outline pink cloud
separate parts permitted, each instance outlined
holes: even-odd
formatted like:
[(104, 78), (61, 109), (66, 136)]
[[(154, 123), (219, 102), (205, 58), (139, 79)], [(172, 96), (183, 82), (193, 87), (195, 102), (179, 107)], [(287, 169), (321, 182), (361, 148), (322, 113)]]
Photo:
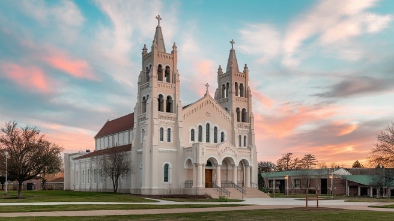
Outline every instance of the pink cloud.
[[(217, 76), (217, 74), (213, 65), (213, 62), (209, 60), (202, 60), (200, 61), (194, 65), (194, 70), (196, 70), (194, 78), (193, 83), (197, 88), (198, 94), (202, 96), (205, 94), (206, 90), (205, 84), (211, 82), (215, 82), (215, 80)], [(211, 93), (215, 87), (216, 89), (217, 85), (210, 85), (209, 89)], [(213, 98), (214, 94), (210, 93)]]
[(51, 54), (50, 52), (49, 55), (45, 56), (42, 58), (46, 63), (55, 68), (59, 70), (63, 71), (72, 76), (78, 78), (95, 79), (95, 77), (91, 70), (91, 68), (87, 61), (73, 58), (68, 55), (64, 52), (62, 52), (58, 50), (51, 50)]
[(262, 93), (256, 89), (252, 88), (251, 90), (252, 92), (252, 96), (256, 98), (258, 102), (262, 103), (265, 107), (269, 108), (273, 108), (272, 107), (274, 103), (274, 100), (273, 100), (266, 96)]
[(5, 74), (7, 78), (8, 78), (18, 85), (24, 88), (28, 89), (32, 88), (39, 91), (39, 92), (46, 93), (50, 91), (51, 89), (49, 85), (49, 80), (41, 69), (36, 67), (23, 67), (16, 64), (11, 63), (7, 63), (0, 66), (1, 69)]

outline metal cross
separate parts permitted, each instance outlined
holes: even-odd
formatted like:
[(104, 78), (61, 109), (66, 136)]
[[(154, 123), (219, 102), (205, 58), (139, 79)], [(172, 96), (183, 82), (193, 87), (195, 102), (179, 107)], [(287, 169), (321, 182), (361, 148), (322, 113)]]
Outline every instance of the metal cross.
[(232, 48), (233, 50), (233, 46), (235, 43), (233, 39), (229, 42), (232, 44)]
[(158, 21), (158, 26), (160, 26), (160, 20), (161, 20), (163, 19), (159, 16), (161, 15), (157, 15), (156, 18)]
[(205, 84), (206, 88), (207, 93), (208, 92), (209, 84), (207, 83)]

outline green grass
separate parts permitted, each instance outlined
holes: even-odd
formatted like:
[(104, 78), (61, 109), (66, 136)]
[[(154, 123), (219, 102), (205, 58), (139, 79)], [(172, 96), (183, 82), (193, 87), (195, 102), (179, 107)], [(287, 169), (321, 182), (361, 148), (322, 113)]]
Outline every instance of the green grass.
[(179, 220), (199, 220), (197, 221), (206, 220), (208, 221), (215, 220), (237, 221), (242, 220), (261, 220), (280, 221), (284, 220), (299, 221), (309, 220), (332, 221), (349, 221), (356, 220), (354, 221), (373, 220), (392, 220), (393, 214), (389, 212), (361, 211), (339, 210), (321, 208), (321, 209), (310, 210), (306, 211), (302, 209), (270, 210), (231, 211), (197, 213), (162, 214), (154, 215), (135, 215), (121, 216), (89, 217), (23, 217), (13, 218), (13, 220), (59, 220), (57, 221), (66, 220), (71, 220), (75, 221), (84, 220), (103, 220), (107, 221), (116, 220), (135, 220), (154, 221), (158, 220), (162, 221)]
[[(179, 202), (223, 202), (219, 199), (215, 198), (205, 198), (207, 199), (201, 198), (195, 198), (197, 199), (191, 198), (162, 198), (160, 199), (165, 200)], [(228, 200), (224, 202), (240, 202), (241, 202), (244, 200), (232, 199), (225, 199)]]
[(0, 206), (0, 213), (26, 212), (39, 212), (62, 211), (77, 211), (100, 210), (125, 210), (148, 209), (160, 209), (183, 208), (201, 208), (222, 207), (226, 207), (243, 206), (245, 205), (231, 204), (218, 204), (214, 205), (204, 204), (194, 204), (162, 205), (158, 205), (136, 204), (121, 204), (113, 205), (109, 204), (105, 205), (96, 205), (93, 204), (89, 205), (44, 205), (46, 206), (40, 205), (18, 206)]
[(116, 193), (98, 192), (84, 192), (74, 191), (52, 190), (45, 191), (22, 191), (22, 199), (17, 199), (17, 191), (10, 191), (8, 195), (0, 194), (0, 203), (30, 202), (155, 202), (155, 201), (142, 198), (143, 197), (136, 196), (129, 194)]
[(378, 208), (387, 208), (394, 209), (394, 204), (387, 204), (389, 205), (375, 206), (371, 206), (369, 207)]
[(348, 198), (347, 197), (346, 202), (389, 202), (387, 203), (391, 202), (394, 202), (394, 198), (379, 198), (363, 197), (351, 197), (353, 198)]

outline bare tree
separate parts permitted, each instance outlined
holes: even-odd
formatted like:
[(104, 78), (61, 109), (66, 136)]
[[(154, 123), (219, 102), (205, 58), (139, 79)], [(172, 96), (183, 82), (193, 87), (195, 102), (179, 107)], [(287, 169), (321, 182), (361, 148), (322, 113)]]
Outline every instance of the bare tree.
[(278, 161), (277, 159), (277, 167), (279, 171), (288, 170), (290, 170), (295, 169), (298, 162), (298, 158), (294, 158), (293, 155), (293, 153), (287, 153), (281, 157)]
[(301, 184), (300, 188), (303, 189), (303, 188), (305, 189), (306, 199), (306, 209), (308, 209), (308, 196), (310, 185), (311, 187), (312, 171), (310, 170), (300, 170), (297, 175), (298, 175), (299, 179), (300, 177)]
[(110, 177), (113, 185), (113, 191), (115, 194), (118, 190), (119, 184), (119, 180), (122, 176), (123, 177), (128, 175), (126, 174), (133, 173), (133, 168), (130, 156), (128, 151), (120, 151), (115, 147), (116, 148), (111, 148), (107, 149), (106, 154), (102, 156), (99, 162), (102, 169), (105, 174)]
[(375, 147), (371, 151), (369, 158), (370, 164), (373, 166), (377, 166), (379, 165), (387, 167), (394, 167), (394, 122), (392, 122), (390, 126), (389, 124), (386, 129), (380, 132), (380, 133), (377, 138), (377, 143)]
[(8, 165), (8, 174), (9, 180), (14, 180), (18, 181), (18, 198), (22, 198), (22, 185), (24, 181), (36, 178), (40, 175), (51, 174), (59, 172), (62, 166), (62, 160), (59, 154), (62, 152), (63, 148), (44, 139), (39, 130), (34, 127), (27, 126), (19, 128), (17, 128), (17, 122), (7, 122), (4, 128), (1, 128), (0, 137), (0, 151), (4, 160), (3, 152), (7, 151), (8, 153), (7, 161)]

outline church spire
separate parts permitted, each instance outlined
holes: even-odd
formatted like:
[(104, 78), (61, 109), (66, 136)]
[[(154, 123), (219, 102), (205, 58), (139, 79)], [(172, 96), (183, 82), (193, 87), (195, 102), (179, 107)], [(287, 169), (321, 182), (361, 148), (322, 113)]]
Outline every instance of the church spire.
[(235, 43), (233, 39), (229, 42), (232, 44), (232, 50), (231, 48), (230, 52), (227, 65), (226, 72), (230, 72), (232, 70), (230, 69), (235, 69), (236, 74), (237, 73), (239, 72), (239, 68), (238, 65), (235, 51), (233, 47)]
[(162, 20), (162, 19), (159, 14), (156, 18), (158, 20), (158, 24), (156, 28), (154, 39), (154, 41), (157, 45), (157, 48), (159, 52), (163, 52), (166, 53), (165, 44), (164, 45), (164, 40), (160, 24), (160, 20)]

